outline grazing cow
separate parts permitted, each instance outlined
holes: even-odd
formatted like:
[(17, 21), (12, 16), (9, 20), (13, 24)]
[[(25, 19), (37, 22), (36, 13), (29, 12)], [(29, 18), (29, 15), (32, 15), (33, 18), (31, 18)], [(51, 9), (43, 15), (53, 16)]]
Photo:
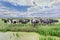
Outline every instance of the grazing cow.
[(43, 19), (45, 20), (41, 19), (40, 18), (40, 22), (45, 24), (49, 24), (53, 23), (58, 22), (58, 20), (48, 19)]
[(9, 21), (7, 19), (3, 19), (1, 20), (5, 22), (3, 23), (7, 23)]
[(17, 20), (9, 19), (10, 18), (6, 19), (1, 19), (5, 22), (3, 23), (8, 23), (11, 24), (9, 23), (16, 24), (17, 22)]
[(59, 22), (58, 20), (50, 19), (50, 21), (54, 23)]
[(17, 20), (11, 19), (12, 18), (8, 19), (9, 21), (9, 23), (16, 24), (17, 22)]
[(9, 18), (8, 17), (8, 22), (11, 23), (13, 23), (13, 19)]
[(39, 23), (39, 20), (37, 19), (32, 19), (31, 22), (33, 25), (34, 26)]
[(43, 20), (43, 23), (47, 24), (51, 24), (53, 22), (49, 20)]
[(22, 19), (18, 21), (20, 22), (19, 23), (25, 24), (29, 22), (31, 20), (27, 19)]
[(12, 20), (12, 23), (15, 24), (17, 23), (17, 20)]
[(28, 19), (24, 19), (27, 21), (25, 22), (30, 22), (30, 20)]

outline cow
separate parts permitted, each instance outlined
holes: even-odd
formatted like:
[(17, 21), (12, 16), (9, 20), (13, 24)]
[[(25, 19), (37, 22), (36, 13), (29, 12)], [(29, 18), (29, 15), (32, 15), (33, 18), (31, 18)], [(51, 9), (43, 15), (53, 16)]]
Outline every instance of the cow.
[(6, 19), (3, 19), (1, 20), (5, 22), (3, 23), (8, 23), (10, 21)]
[(11, 23), (9, 24), (13, 23), (13, 19), (11, 18), (7, 18), (9, 23)]
[(53, 22), (49, 20), (43, 20), (42, 22), (46, 24), (51, 24)]
[(6, 18), (8, 19), (1, 19), (5, 22), (3, 23), (15, 24), (17, 23), (17, 20), (14, 20), (10, 18)]
[(29, 22), (31, 20), (27, 19), (21, 19), (20, 18), (19, 23), (25, 24)]
[(17, 24), (17, 20), (12, 20), (12, 24)]
[(50, 19), (51, 22), (55, 23), (60, 22), (58, 20), (54, 19)]
[(40, 21), (43, 25), (43, 22), (45, 24), (49, 24), (53, 23), (58, 22), (58, 20), (50, 19), (40, 19)]
[(37, 19), (32, 19), (31, 22), (33, 26), (34, 26), (39, 23), (39, 20)]
[(12, 24), (17, 24), (18, 20), (12, 18), (8, 18), (9, 21), (8, 22)]

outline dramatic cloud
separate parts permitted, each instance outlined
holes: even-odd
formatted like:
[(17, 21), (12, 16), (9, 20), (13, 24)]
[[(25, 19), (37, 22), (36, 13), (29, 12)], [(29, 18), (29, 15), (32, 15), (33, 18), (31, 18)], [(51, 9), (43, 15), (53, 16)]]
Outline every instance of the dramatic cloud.
[(18, 5), (16, 4), (20, 5), (24, 5), (27, 6), (25, 5), (33, 6), (33, 5), (32, 1), (34, 0), (1, 0), (4, 1), (9, 2), (13, 4), (14, 5)]
[(0, 17), (36, 17), (34, 16), (39, 17), (60, 17), (60, 10), (59, 12), (60, 8), (60, 0), (0, 0)]

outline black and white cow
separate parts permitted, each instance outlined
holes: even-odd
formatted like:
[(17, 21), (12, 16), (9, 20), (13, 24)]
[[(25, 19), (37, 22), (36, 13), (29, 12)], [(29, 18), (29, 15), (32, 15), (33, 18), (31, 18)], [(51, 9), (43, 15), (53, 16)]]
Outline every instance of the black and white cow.
[(31, 20), (27, 19), (21, 19), (20, 18), (19, 23), (25, 24), (29, 22)]
[(49, 24), (58, 22), (58, 20), (50, 19), (43, 19), (45, 20), (41, 19), (40, 18), (40, 22), (43, 24), (44, 23), (45, 24)]
[(13, 23), (13, 19), (12, 18), (8, 18), (8, 23), (11, 23), (9, 24)]
[(37, 19), (32, 19), (31, 22), (33, 26), (34, 26), (39, 23), (39, 20)]
[(4, 23), (12, 24), (16, 24), (17, 22), (17, 20), (14, 20), (10, 18), (6, 18), (8, 19), (1, 19), (5, 22)]
[(14, 24), (17, 24), (18, 21), (16, 20), (12, 20), (13, 25)]
[(58, 20), (54, 19), (50, 19), (51, 22), (55, 23), (60, 22)]
[(8, 23), (10, 21), (6, 19), (3, 19), (1, 20), (5, 22), (3, 23)]

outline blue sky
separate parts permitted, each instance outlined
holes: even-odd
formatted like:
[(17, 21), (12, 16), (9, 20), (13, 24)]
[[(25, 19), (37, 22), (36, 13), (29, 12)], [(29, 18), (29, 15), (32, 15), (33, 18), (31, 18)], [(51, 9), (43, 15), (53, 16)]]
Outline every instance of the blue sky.
[(48, 1), (44, 0), (37, 0), (39, 1), (35, 0), (30, 0), (32, 1), (26, 0), (16, 0), (18, 1), (14, 0), (0, 0), (0, 17), (36, 17), (34, 16), (39, 17), (60, 17), (60, 10), (59, 12), (60, 8), (60, 1), (59, 0), (55, 1), (57, 0), (53, 1), (55, 0), (46, 0)]
[(29, 7), (30, 9), (30, 6), (29, 6), (17, 5), (16, 6), (9, 2), (4, 1), (0, 1), (0, 3), (6, 7), (12, 9), (10, 10), (14, 10), (14, 9), (21, 12), (26, 12)]

